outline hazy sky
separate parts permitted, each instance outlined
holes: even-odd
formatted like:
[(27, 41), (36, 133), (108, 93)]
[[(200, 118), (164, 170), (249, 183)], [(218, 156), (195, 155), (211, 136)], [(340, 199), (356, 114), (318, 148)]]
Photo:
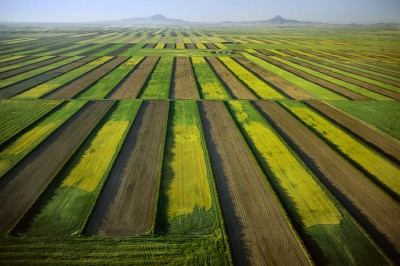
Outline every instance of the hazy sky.
[(393, 22), (400, 23), (400, 0), (246, 0), (242, 1), (236, 0), (114, 0), (0, 0), (0, 21), (17, 22), (77, 22), (121, 19), (126, 18), (151, 16), (158, 13), (170, 18), (177, 18), (189, 21), (203, 22), (257, 20), (265, 20), (279, 14), (284, 18), (319, 22), (342, 23), (364, 23)]

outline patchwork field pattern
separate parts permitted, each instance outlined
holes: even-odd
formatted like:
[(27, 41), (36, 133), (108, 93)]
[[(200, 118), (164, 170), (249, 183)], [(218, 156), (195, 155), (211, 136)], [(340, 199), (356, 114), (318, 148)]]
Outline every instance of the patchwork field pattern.
[(57, 264), (202, 265), (257, 265), (274, 264), (297, 265), (395, 265), (400, 263), (400, 34), (397, 28), (380, 26), (303, 26), (292, 26), (251, 28), (213, 27), (68, 27), (23, 29), (19, 27), (0, 27), (0, 264)]

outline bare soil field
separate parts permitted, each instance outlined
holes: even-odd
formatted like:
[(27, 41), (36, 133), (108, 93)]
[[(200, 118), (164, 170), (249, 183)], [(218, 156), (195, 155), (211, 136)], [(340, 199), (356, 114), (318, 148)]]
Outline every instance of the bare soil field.
[(81, 53), (78, 55), (84, 56), (88, 56), (95, 53), (100, 51), (106, 49), (115, 45), (114, 43), (109, 43), (107, 44), (106, 44), (102, 46), (92, 50), (90, 50), (86, 52)]
[(234, 99), (257, 99), (257, 97), (247, 89), (247, 87), (231, 72), (216, 58), (212, 57), (207, 57), (206, 59), (217, 76), (218, 76), (225, 87)]
[(0, 234), (3, 234), (11, 230), (22, 217), (57, 174), (70, 157), (113, 104), (111, 101), (99, 101), (95, 102), (91, 102), (76, 114), (53, 134), (49, 137), (39, 146), (29, 154), (15, 167), (0, 179), (0, 200), (2, 204), (0, 206)]
[(400, 227), (397, 225), (400, 220), (400, 207), (398, 203), (355, 168), (348, 162), (287, 112), (277, 102), (257, 101), (255, 105), (265, 117), (288, 143), (301, 157), (312, 171), (317, 175), (324, 184), (342, 203), (358, 222), (362, 225), (390, 257), (400, 259)]
[(165, 48), (174, 49), (175, 47), (175, 43), (167, 43), (165, 47)]
[(98, 58), (99, 57), (86, 57), (71, 63), (60, 67), (44, 73), (25, 80), (11, 85), (4, 88), (0, 90), (0, 98), (9, 98), (29, 89), (47, 81), (59, 76), (81, 66)]
[(320, 78), (314, 76), (280, 62), (269, 57), (260, 55), (256, 55), (266, 61), (274, 65), (292, 73), (304, 79), (319, 85), (332, 91), (339, 94), (352, 100), (371, 100), (368, 97), (361, 95), (342, 87)]
[(65, 57), (55, 57), (36, 63), (32, 64), (22, 67), (7, 71), (0, 73), (0, 79), (8, 78), (9, 77), (19, 74), (35, 69), (54, 63), (63, 60), (67, 58)]
[(205, 43), (205, 45), (207, 48), (208, 49), (219, 49), (215, 44), (211, 43)]
[(400, 164), (400, 147), (399, 143), (388, 137), (382, 134), (363, 123), (347, 115), (343, 112), (336, 109), (325, 103), (318, 101), (304, 101), (306, 103), (317, 111), (321, 113), (361, 139), (380, 152), (396, 162)]
[(270, 84), (279, 91), (286, 95), (290, 98), (298, 100), (308, 100), (315, 99), (315, 97), (309, 94), (300, 88), (293, 84), (287, 81), (267, 70), (248, 60), (243, 57), (236, 57), (235, 60), (250, 71), (260, 78), (266, 82)]
[(57, 89), (42, 97), (44, 99), (68, 99), (72, 98), (95, 82), (128, 59), (128, 57), (116, 57), (91, 71), (80, 77)]
[(143, 104), (129, 133), (105, 185), (86, 227), (85, 231), (90, 234), (114, 237), (121, 237), (141, 235), (152, 229), (153, 221), (155, 212), (158, 186), (161, 171), (161, 167), (167, 122), (169, 105), (168, 101), (146, 101)]
[(127, 44), (115, 50), (108, 53), (107, 55), (110, 56), (117, 56), (121, 53), (129, 49), (135, 45), (137, 44), (134, 43), (131, 43)]
[(234, 262), (238, 265), (272, 265), (276, 264), (287, 265), (305, 265), (309, 264), (306, 257), (286, 219), (273, 192), (261, 170), (236, 126), (223, 102), (216, 102), (205, 101), (199, 102), (199, 106), (212, 165), (220, 202)]
[(173, 74), (173, 78), (171, 92), (171, 99), (198, 99), (200, 98), (191, 62), (189, 57), (176, 57), (175, 60), (175, 64)]
[(185, 46), (187, 49), (197, 49), (196, 45), (193, 43), (186, 43)]
[(153, 70), (159, 59), (159, 57), (147, 57), (138, 64), (131, 73), (127, 75), (124, 79), (107, 97), (113, 99), (125, 99), (136, 98), (139, 94), (142, 88)]

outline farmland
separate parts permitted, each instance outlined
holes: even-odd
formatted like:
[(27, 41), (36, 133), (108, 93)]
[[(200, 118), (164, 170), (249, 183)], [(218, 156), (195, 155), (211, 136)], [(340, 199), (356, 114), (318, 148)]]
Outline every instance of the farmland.
[(76, 26), (49, 28), (43, 25), (27, 30), (17, 27), (0, 27), (0, 264), (88, 264), (173, 265), (311, 265), (388, 265), (400, 263), (400, 33), (396, 28), (380, 26), (328, 26), (331, 33), (321, 26), (203, 27), (126, 27)]

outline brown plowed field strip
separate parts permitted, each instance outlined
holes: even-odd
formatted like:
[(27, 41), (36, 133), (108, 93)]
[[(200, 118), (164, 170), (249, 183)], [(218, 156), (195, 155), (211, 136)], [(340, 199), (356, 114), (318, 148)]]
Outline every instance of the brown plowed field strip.
[(185, 46), (187, 49), (197, 49), (196, 45), (193, 43), (186, 43)]
[(153, 70), (159, 59), (159, 57), (147, 57), (139, 63), (135, 69), (116, 87), (116, 89), (111, 92), (107, 97), (113, 99), (125, 99), (136, 98)]
[(83, 65), (98, 58), (99, 57), (86, 57), (72, 63), (60, 67), (44, 73), (25, 80), (11, 85), (0, 90), (0, 98), (8, 98), (16, 95), (31, 88), (47, 81), (63, 74), (74, 69)]
[(110, 56), (117, 56), (121, 53), (129, 49), (135, 45), (137, 44), (134, 43), (131, 43), (127, 44), (115, 50), (108, 53), (107, 55)]
[(302, 265), (309, 264), (304, 253), (288, 223), (276, 198), (267, 183), (266, 179), (231, 117), (223, 102), (216, 102), (204, 101), (199, 103), (200, 111), (218, 192), (219, 199), (232, 253), (234, 264), (239, 265)]
[(95, 44), (90, 43), (88, 44), (87, 44), (80, 46), (70, 49), (63, 51), (57, 52), (53, 54), (50, 55), (56, 56), (64, 54), (68, 54), (68, 53), (80, 50), (94, 45)]
[(105, 236), (116, 237), (136, 236), (145, 233), (151, 229), (153, 221), (156, 205), (156, 198), (161, 167), (167, 122), (169, 105), (169, 101), (145, 101), (142, 106), (131, 129), (116, 161), (98, 201), (85, 229), (87, 233)]
[[(400, 94), (390, 90), (365, 82), (349, 77), (339, 74), (329, 70), (323, 69), (313, 65), (289, 57), (285, 57), (285, 60), (287, 60), (291, 62), (299, 65), (325, 74), (343, 81), (354, 84), (361, 87), (380, 94), (399, 100), (400, 98)], [(336, 67), (331, 65), (330, 67)]]
[[(298, 53), (286, 50), (281, 50), (284, 52), (290, 55), (303, 58), (314, 62), (323, 65), (334, 68), (354, 74), (372, 79), (383, 82), (384, 83), (400, 87), (400, 83), (395, 81), (391, 80), (378, 76), (370, 74), (360, 71), (346, 67), (334, 64), (329, 63), (319, 59), (302, 55)], [(367, 69), (367, 68), (363, 66), (358, 66), (362, 68)], [(374, 71), (376, 70), (373, 70), (369, 69), (369, 70)]]
[(208, 49), (219, 49), (215, 44), (211, 43), (205, 43), (205, 45), (207, 48)]
[(266, 61), (270, 63), (302, 78), (309, 81), (319, 85), (332, 91), (353, 100), (361, 100), (359, 101), (371, 100), (368, 97), (361, 95), (342, 87), (320, 78), (314, 76), (287, 65), (271, 58), (266, 56), (261, 55), (257, 55), (257, 56)]
[(89, 51), (78, 54), (81, 56), (88, 56), (97, 52), (105, 49), (115, 45), (114, 43), (110, 43), (106, 44), (102, 46)]
[(41, 98), (45, 99), (69, 99), (73, 97), (95, 82), (128, 59), (128, 57), (117, 57), (113, 59), (96, 68), (88, 73), (55, 90), (46, 95)]
[(28, 71), (42, 67), (59, 61), (66, 59), (66, 57), (56, 57), (29, 65), (15, 69), (3, 72), (4, 73), (0, 73), (0, 79), (2, 79), (17, 75)]
[(319, 138), (309, 130), (275, 102), (257, 101), (255, 104), (266, 118), (285, 139), (289, 144), (315, 173), (325, 185), (344, 205), (348, 210), (357, 220), (392, 258), (400, 259), (400, 229), (399, 225), (400, 217), (400, 205), (354, 167)]
[(155, 48), (153, 47), (157, 44), (153, 43), (148, 43), (142, 48)]
[(234, 99), (258, 99), (255, 95), (251, 93), (243, 83), (237, 79), (238, 78), (224, 66), (217, 58), (213, 57), (207, 57), (206, 59), (215, 73), (220, 79), (224, 85), (226, 89), (227, 89)]
[(1, 63), (0, 62), (0, 67), (3, 67), (11, 65), (22, 62), (34, 59), (35, 58), (37, 57), (31, 56), (24, 56), (24, 57), (8, 61)]
[(366, 142), (377, 150), (386, 155), (391, 159), (400, 164), (400, 147), (399, 143), (387, 137), (375, 130), (361, 122), (355, 119), (336, 109), (325, 103), (318, 101), (306, 101), (306, 103), (312, 107), (317, 111), (323, 114), (329, 118), (337, 123), (348, 131), (354, 134)]
[(175, 64), (173, 74), (173, 78), (171, 92), (171, 99), (200, 99), (199, 94), (195, 78), (193, 71), (191, 62), (189, 57), (176, 57), (175, 60)]
[(167, 43), (165, 47), (166, 48), (174, 49), (175, 47), (175, 43)]
[(293, 99), (300, 100), (306, 100), (315, 99), (315, 97), (309, 94), (300, 88), (293, 84), (283, 79), (269, 71), (268, 71), (254, 63), (248, 60), (243, 57), (236, 57), (238, 58), (233, 58), (246, 68), (252, 72), (260, 78), (268, 83), (273, 85), (278, 90), (289, 97)]
[(43, 191), (56, 175), (74, 152), (113, 104), (111, 101), (99, 101), (90, 103), (80, 111), (53, 134), (49, 137), (37, 148), (25, 157), (18, 165), (0, 179), (0, 235), (10, 231)]

